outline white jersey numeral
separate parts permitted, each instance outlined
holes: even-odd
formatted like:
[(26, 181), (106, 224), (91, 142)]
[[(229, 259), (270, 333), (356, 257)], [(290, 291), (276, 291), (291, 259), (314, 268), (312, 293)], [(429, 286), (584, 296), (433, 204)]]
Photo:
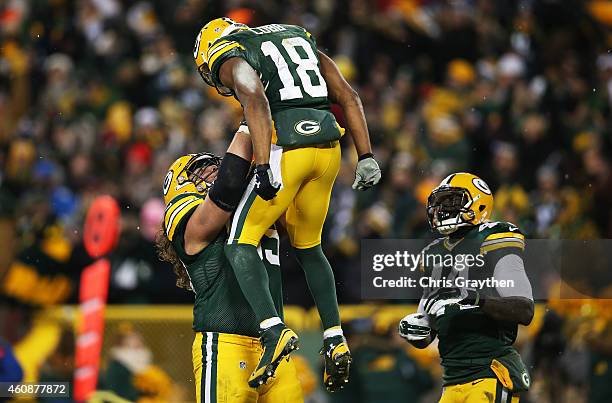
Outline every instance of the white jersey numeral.
[[(318, 59), (310, 44), (302, 37), (284, 38), (281, 43), (293, 63), (297, 65), (296, 70), (301, 82), (301, 88), (296, 85), (294, 78), (285, 59), (275, 44), (269, 40), (261, 44), (261, 50), (264, 55), (270, 57), (276, 66), (280, 79), (284, 86), (279, 90), (281, 100), (287, 100), (303, 98), (302, 88), (310, 97), (326, 97), (328, 93), (326, 84), (320, 72), (318, 65)], [(319, 83), (315, 85), (312, 81), (312, 77), (309, 72), (314, 73)], [(307, 57), (305, 59), (298, 53), (297, 48), (301, 48)]]

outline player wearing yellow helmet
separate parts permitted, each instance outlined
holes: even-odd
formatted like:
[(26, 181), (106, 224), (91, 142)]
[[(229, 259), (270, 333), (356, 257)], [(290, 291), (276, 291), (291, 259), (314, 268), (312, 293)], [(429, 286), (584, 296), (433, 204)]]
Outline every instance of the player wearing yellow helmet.
[(340, 139), (344, 132), (330, 111), (330, 101), (336, 102), (342, 107), (359, 156), (354, 189), (369, 188), (380, 181), (380, 170), (372, 154), (366, 122), (359, 97), (342, 76), (334, 62), (318, 50), (314, 38), (302, 27), (277, 24), (251, 28), (227, 18), (218, 18), (207, 23), (198, 34), (193, 54), (198, 70), (207, 84), (217, 89), (222, 95), (235, 96), (241, 103), (251, 136), (254, 151), (255, 175), (246, 192), (250, 194), (237, 210), (232, 224), (227, 252), (239, 282), (260, 323), (262, 343), (264, 350), (260, 363), (248, 383), (256, 388), (273, 375), (275, 366), (290, 350), (287, 345), (297, 340), (297, 335), (281, 322), (266, 286), (266, 273), (257, 256), (255, 247), (268, 229), (281, 215), (285, 214), (289, 237), (297, 258), (304, 271), (324, 328), (323, 354), (325, 358), (324, 382), (330, 391), (340, 387), (348, 380), (350, 353), (342, 332), (338, 310), (333, 272), (321, 249), (321, 235), (329, 204), (332, 188), (340, 166)]
[[(256, 368), (262, 351), (258, 338), (259, 323), (255, 320), (253, 312), (241, 291), (233, 271), (223, 251), (228, 237), (226, 223), (239, 202), (250, 179), (251, 161), (251, 145), (247, 134), (237, 133), (224, 158), (208, 153), (189, 154), (178, 158), (168, 169), (163, 186), (163, 191), (166, 208), (162, 233), (157, 241), (161, 259), (171, 262), (178, 277), (177, 285), (193, 291), (195, 295), (193, 328), (196, 333), (192, 349), (197, 402), (240, 403), (282, 402), (291, 403), (303, 401), (301, 388), (292, 360), (283, 361), (276, 372), (277, 382), (255, 390), (249, 387), (247, 382), (251, 373)], [(273, 296), (275, 306), (281, 316), (283, 311), (281, 278), (278, 256), (279, 239), (273, 227), (262, 239), (258, 246), (269, 280), (266, 286)]]
[[(532, 321), (534, 307), (531, 286), (525, 272), (523, 259), (524, 235), (512, 223), (491, 221), (493, 194), (483, 179), (468, 173), (456, 173), (448, 176), (430, 194), (427, 204), (427, 214), (431, 228), (444, 236), (427, 245), (423, 252), (426, 257), (464, 256), (473, 255), (469, 264), (463, 257), (461, 266), (455, 263), (448, 267), (435, 264), (436, 259), (424, 259), (421, 267), (422, 275), (428, 278), (417, 312), (406, 316), (399, 324), (399, 334), (418, 348), (424, 348), (437, 338), (444, 373), (441, 403), (487, 402), (503, 403), (518, 402), (521, 393), (529, 388), (530, 380), (528, 372), (519, 355), (512, 345), (516, 339), (518, 324), (527, 325)], [(461, 285), (491, 278), (488, 286), (479, 289)]]

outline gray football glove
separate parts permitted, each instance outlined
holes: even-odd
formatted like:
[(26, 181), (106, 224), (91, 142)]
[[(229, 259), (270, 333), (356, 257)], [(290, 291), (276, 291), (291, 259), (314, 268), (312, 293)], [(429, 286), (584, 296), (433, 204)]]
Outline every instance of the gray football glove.
[(375, 159), (371, 155), (359, 160), (357, 164), (356, 171), (355, 180), (352, 186), (353, 189), (360, 190), (364, 190), (369, 188), (375, 185), (380, 181), (381, 177), (381, 171), (379, 166)]

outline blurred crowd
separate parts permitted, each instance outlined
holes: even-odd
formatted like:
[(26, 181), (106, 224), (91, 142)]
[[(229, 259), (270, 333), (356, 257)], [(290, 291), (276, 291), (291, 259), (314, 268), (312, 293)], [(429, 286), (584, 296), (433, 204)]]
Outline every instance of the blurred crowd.
[[(240, 120), (240, 107), (233, 99), (220, 97), (200, 80), (190, 56), (196, 31), (209, 19), (223, 14), (251, 25), (279, 22), (303, 25), (316, 36), (320, 48), (331, 55), (363, 100), (376, 156), (383, 166), (384, 180), (376, 189), (358, 194), (350, 189), (356, 159), (348, 138), (344, 142), (344, 163), (334, 191), (324, 242), (340, 278), (355, 279), (350, 268), (358, 257), (359, 240), (366, 237), (418, 238), (428, 234), (424, 206), (429, 191), (449, 172), (466, 169), (483, 177), (496, 193), (494, 218), (513, 221), (531, 238), (608, 238), (612, 236), (612, 179), (610, 163), (610, 106), (612, 102), (612, 58), (606, 13), (579, 1), (522, 1), (518, 2), (374, 0), (290, 2), (279, 8), (276, 1), (217, 1), (187, 0), (179, 2), (102, 0), (66, 1), (7, 0), (0, 8), (0, 201), (3, 250), (0, 269), (15, 271), (3, 288), (41, 303), (62, 302), (75, 290), (69, 283), (88, 260), (81, 246), (81, 228), (85, 210), (96, 195), (108, 193), (120, 200), (123, 227), (119, 249), (114, 255), (111, 300), (118, 302), (161, 302), (189, 300), (182, 292), (165, 287), (173, 275), (156, 258), (152, 244), (164, 209), (160, 196), (165, 169), (180, 154), (204, 150), (222, 154)], [(51, 300), (21, 283), (49, 272), (62, 272), (68, 279), (55, 279), (56, 292)], [(340, 122), (344, 121), (340, 110), (334, 109)], [(359, 298), (347, 291), (346, 300)]]
[[(84, 214), (95, 196), (111, 193), (120, 203), (122, 216), (121, 241), (112, 256), (111, 303), (188, 303), (193, 296), (173, 286), (173, 271), (157, 259), (153, 244), (164, 211), (161, 192), (165, 170), (178, 155), (205, 150), (222, 155), (241, 119), (240, 105), (205, 86), (195, 69), (191, 54), (197, 31), (210, 19), (224, 15), (253, 26), (276, 22), (305, 26), (316, 38), (320, 49), (332, 56), (362, 98), (376, 157), (383, 167), (383, 180), (377, 188), (359, 194), (351, 190), (356, 158), (348, 137), (343, 140), (343, 165), (334, 190), (323, 241), (337, 275), (340, 303), (359, 302), (359, 241), (363, 238), (415, 238), (429, 236), (424, 207), (429, 191), (451, 171), (466, 170), (481, 176), (495, 191), (494, 219), (513, 221), (531, 238), (586, 239), (612, 238), (611, 108), (612, 104), (612, 9), (603, 2), (539, 0), (503, 1), (467, 0), (210, 1), (112, 0), (6, 0), (0, 4), (0, 288), (3, 303), (41, 305), (75, 302), (79, 271), (91, 261), (81, 243)], [(282, 253), (287, 301), (309, 306), (302, 274), (286, 251)], [(19, 328), (3, 328), (4, 338), (17, 339)], [(339, 123), (343, 122), (342, 112), (334, 107)]]

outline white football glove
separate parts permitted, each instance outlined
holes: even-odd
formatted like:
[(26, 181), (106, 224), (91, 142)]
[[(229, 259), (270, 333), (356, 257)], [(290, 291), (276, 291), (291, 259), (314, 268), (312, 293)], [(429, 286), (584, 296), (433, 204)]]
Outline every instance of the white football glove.
[(356, 168), (355, 176), (355, 180), (352, 186), (352, 189), (357, 190), (364, 190), (369, 188), (375, 185), (380, 181), (381, 177), (381, 171), (379, 166), (375, 159), (371, 155), (358, 161)]
[(481, 297), (477, 290), (469, 288), (440, 288), (427, 297), (424, 307), (426, 313), (431, 316), (439, 316), (444, 314), (446, 305), (457, 304), (466, 307), (470, 307), (477, 308), (482, 302)]
[(431, 334), (428, 317), (420, 313), (413, 313), (404, 317), (399, 323), (399, 335), (403, 338), (409, 341), (420, 341), (428, 339)]

